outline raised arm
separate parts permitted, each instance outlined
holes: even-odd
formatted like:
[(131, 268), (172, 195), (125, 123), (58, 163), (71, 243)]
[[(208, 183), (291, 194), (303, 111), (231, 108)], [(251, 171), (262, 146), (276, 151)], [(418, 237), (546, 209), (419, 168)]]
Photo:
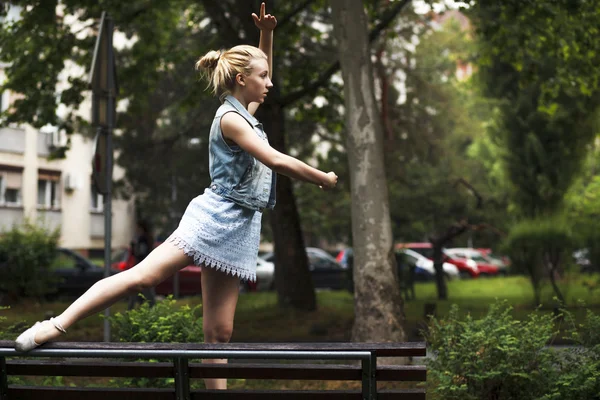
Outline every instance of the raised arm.
[(304, 162), (280, 152), (269, 146), (267, 142), (260, 139), (245, 120), (238, 113), (230, 112), (224, 115), (221, 120), (221, 127), (224, 137), (233, 141), (243, 149), (265, 165), (274, 171), (292, 178), (315, 184), (325, 189), (334, 188), (337, 182), (337, 176), (332, 172), (326, 173), (310, 166)]
[[(277, 25), (277, 21), (275, 17), (269, 14), (265, 14), (265, 3), (263, 2), (260, 9), (260, 16), (258, 16), (254, 13), (252, 13), (252, 17), (254, 20), (255, 24), (260, 31), (260, 35), (259, 48), (267, 55), (267, 59), (269, 70), (269, 77), (272, 78), (272, 59), (273, 31)], [(256, 111), (259, 105), (260, 104), (254, 102), (249, 104), (248, 110), (253, 116)]]

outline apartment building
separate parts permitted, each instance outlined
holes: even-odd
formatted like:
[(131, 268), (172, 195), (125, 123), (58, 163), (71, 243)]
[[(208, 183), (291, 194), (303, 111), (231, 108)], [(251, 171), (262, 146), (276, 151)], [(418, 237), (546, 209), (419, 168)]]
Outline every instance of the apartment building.
[[(93, 150), (93, 140), (78, 134), (72, 134), (70, 147), (64, 159), (52, 160), (48, 159), (53, 146), (66, 144), (67, 138), (58, 132), (38, 130), (28, 125), (0, 127), (0, 233), (27, 220), (52, 228), (60, 228), (60, 245), (87, 254), (93, 252), (97, 254), (102, 252), (104, 247), (104, 223), (103, 200), (92, 185), (91, 176), (92, 171), (91, 162)], [(127, 247), (134, 235), (135, 215), (133, 201), (112, 200), (112, 249)], [(5, 92), (0, 94), (0, 108), (6, 110), (15, 98), (14, 94)], [(113, 173), (114, 180), (122, 177), (123, 171), (116, 166)], [(0, 83), (6, 77), (0, 64)]]

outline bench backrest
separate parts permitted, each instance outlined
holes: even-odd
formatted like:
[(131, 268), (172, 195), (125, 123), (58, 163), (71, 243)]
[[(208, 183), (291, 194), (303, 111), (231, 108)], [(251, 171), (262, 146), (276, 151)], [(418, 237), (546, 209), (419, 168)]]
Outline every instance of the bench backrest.
[[(60, 360), (36, 359), (23, 359), (19, 358), (7, 359), (2, 367), (4, 376), (56, 376), (175, 378), (175, 387), (171, 389), (145, 388), (67, 388), (6, 385), (6, 399), (32, 399), (47, 398), (103, 400), (138, 399), (169, 399), (284, 398), (288, 400), (296, 398), (312, 398), (341, 399), (364, 398), (365, 365), (349, 364), (292, 364), (241, 362), (237, 361), (226, 364), (205, 364), (190, 362), (181, 358), (175, 358), (170, 362), (155, 362), (90, 360), (80, 361), (73, 359)], [(362, 343), (272, 343), (188, 344), (138, 343), (70, 343), (60, 342), (43, 345), (40, 351), (49, 350), (103, 350), (110, 352), (116, 350), (153, 351), (216, 351), (263, 352), (274, 351), (297, 352), (314, 352), (316, 359), (321, 352), (333, 352), (368, 351), (376, 357), (425, 356), (425, 343), (374, 344)], [(231, 391), (190, 390), (189, 378), (320, 380), (348, 381), (350, 390), (341, 391)], [(426, 366), (380, 365), (373, 372), (373, 381), (385, 381), (424, 382), (426, 378)], [(402, 389), (389, 391), (379, 391), (378, 399), (393, 398), (402, 394), (402, 399), (425, 400), (425, 389)], [(13, 342), (0, 341), (0, 350), (12, 348)], [(363, 381), (363, 391), (359, 384)]]

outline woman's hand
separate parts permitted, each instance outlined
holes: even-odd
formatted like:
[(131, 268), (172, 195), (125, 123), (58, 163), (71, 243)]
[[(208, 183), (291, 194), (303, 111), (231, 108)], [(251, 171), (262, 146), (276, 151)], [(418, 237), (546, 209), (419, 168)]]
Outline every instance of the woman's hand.
[(277, 21), (275, 17), (270, 14), (265, 14), (265, 3), (263, 2), (260, 9), (260, 17), (253, 13), (252, 12), (252, 17), (254, 20), (255, 24), (259, 30), (264, 31), (273, 31), (277, 25)]
[(329, 172), (325, 175), (327, 175), (327, 180), (320, 187), (321, 189), (326, 190), (334, 188), (336, 185), (338, 180), (338, 176), (333, 172)]

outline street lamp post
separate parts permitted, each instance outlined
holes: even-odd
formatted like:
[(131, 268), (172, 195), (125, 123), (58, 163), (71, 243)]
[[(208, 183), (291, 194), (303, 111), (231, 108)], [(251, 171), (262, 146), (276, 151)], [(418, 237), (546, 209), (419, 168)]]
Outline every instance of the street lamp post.
[[(112, 182), (113, 160), (113, 148), (112, 139), (115, 122), (116, 106), (116, 98), (118, 90), (113, 43), (113, 33), (114, 27), (113, 20), (103, 11), (101, 19), (93, 57), (89, 82), (92, 92), (92, 125), (97, 128), (94, 153), (92, 164), (92, 179), (96, 189), (104, 196), (104, 277), (110, 276), (112, 229)], [(108, 318), (111, 312), (108, 307), (105, 311), (104, 330), (104, 341), (110, 341), (110, 326)]]

